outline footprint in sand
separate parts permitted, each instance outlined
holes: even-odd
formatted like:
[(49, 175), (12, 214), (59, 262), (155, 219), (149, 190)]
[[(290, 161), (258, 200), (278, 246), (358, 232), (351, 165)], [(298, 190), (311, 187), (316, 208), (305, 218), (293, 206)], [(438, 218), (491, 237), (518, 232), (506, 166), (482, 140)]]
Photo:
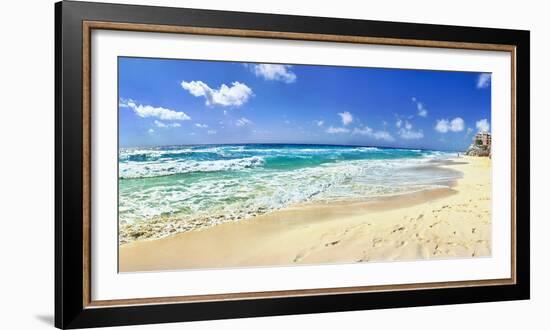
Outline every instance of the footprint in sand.
[(362, 253), (362, 257), (359, 259), (355, 261), (358, 262), (367, 262), (369, 261), (369, 257), (368, 259), (366, 251), (363, 251)]
[(376, 247), (380, 245), (382, 243), (382, 239), (380, 238), (375, 238), (372, 240), (373, 244), (372, 242), (372, 247)]
[(337, 241), (333, 241), (325, 244), (325, 247), (333, 246), (339, 243), (341, 241), (339, 240), (335, 240)]
[(429, 228), (432, 228), (440, 224), (441, 221), (438, 221), (434, 223), (433, 222), (430, 226), (429, 224)]
[(293, 261), (295, 263), (299, 261), (305, 257), (305, 252), (302, 252), (298, 253), (295, 257)]
[(301, 250), (295, 257), (293, 261), (295, 263), (300, 261), (316, 249), (315, 247), (311, 247), (307, 249)]
[(404, 231), (405, 229), (405, 227), (403, 226), (401, 226), (397, 228), (392, 231), (391, 233), (395, 233), (397, 232)]

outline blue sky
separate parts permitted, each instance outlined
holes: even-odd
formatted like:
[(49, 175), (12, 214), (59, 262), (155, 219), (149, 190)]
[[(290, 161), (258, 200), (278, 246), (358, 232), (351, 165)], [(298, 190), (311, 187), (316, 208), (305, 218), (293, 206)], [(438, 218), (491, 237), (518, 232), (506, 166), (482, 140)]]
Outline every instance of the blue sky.
[(490, 74), (484, 73), (432, 71), (328, 66), (268, 64), (187, 60), (170, 60), (120, 57), (119, 62), (119, 134), (121, 147), (187, 144), (248, 143), (305, 143), (380, 146), (433, 149), (438, 150), (465, 150), (477, 131), (490, 131), (491, 101)]

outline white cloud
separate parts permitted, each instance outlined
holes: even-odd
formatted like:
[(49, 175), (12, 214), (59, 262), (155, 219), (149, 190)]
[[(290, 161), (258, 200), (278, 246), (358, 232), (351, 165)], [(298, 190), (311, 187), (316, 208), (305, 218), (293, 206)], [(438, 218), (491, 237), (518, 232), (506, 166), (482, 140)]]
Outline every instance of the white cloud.
[(443, 119), (437, 120), (436, 123), (435, 130), (441, 133), (446, 133), (450, 131), (453, 132), (459, 132), (463, 130), (464, 130), (464, 121), (461, 117), (457, 117), (451, 120), (445, 119)]
[(348, 133), (350, 132), (350, 130), (346, 128), (342, 127), (335, 127), (331, 126), (325, 131), (330, 134)]
[(217, 134), (217, 131), (215, 130), (208, 130), (207, 133), (208, 135), (212, 135)]
[(477, 128), (479, 132), (489, 132), (490, 128), (490, 124), (488, 120), (487, 119), (483, 119), (476, 122), (476, 128)]
[(401, 138), (409, 140), (410, 139), (420, 139), (424, 137), (423, 131), (421, 130), (416, 131), (412, 130), (408, 130), (403, 128), (399, 130), (399, 133), (398, 133)]
[(157, 127), (161, 128), (165, 128), (166, 126), (166, 124), (160, 121), (156, 120), (155, 119), (154, 123)]
[(317, 120), (319, 121), (315, 121), (316, 125), (320, 127), (322, 127), (324, 125), (324, 121), (322, 120)]
[(282, 81), (286, 83), (291, 83), (295, 82), (297, 77), (295, 73), (290, 70), (292, 67), (291, 65), (269, 64), (251, 64), (247, 65), (256, 76), (264, 78), (266, 80)]
[(177, 123), (165, 123), (158, 120), (155, 120), (154, 123), (157, 127), (162, 128), (178, 127), (182, 126), (180, 124), (176, 122)]
[(426, 117), (428, 114), (428, 112), (424, 105), (419, 101), (418, 101), (416, 97), (412, 97), (412, 102), (416, 104), (417, 108), (417, 115), (421, 117)]
[(480, 89), (486, 88), (490, 86), (491, 80), (491, 74), (489, 73), (483, 73), (478, 76), (477, 84), (477, 88)]
[(450, 125), (450, 130), (454, 132), (459, 132), (464, 130), (464, 121), (462, 118), (458, 117), (451, 120)]
[(396, 127), (399, 128), (401, 127), (402, 123), (403, 123), (401, 119), (397, 119), (396, 123)]
[(240, 106), (246, 103), (253, 94), (252, 90), (246, 85), (237, 81), (232, 83), (230, 87), (224, 84), (221, 85), (219, 89), (214, 89), (210, 87), (205, 83), (201, 81), (190, 81), (192, 82), (181, 81), (181, 87), (196, 97), (205, 97), (205, 101), (206, 105), (211, 106), (217, 105), (224, 106)]
[(466, 133), (466, 135), (470, 135), (473, 131), (473, 129), (469, 127), (468, 126)]
[(376, 131), (371, 128), (367, 126), (365, 126), (360, 128), (358, 127), (354, 128), (353, 133), (354, 134), (366, 136), (371, 137), (377, 140), (393, 141), (394, 139), (389, 132), (385, 131)]
[(150, 128), (148, 131), (149, 134), (153, 134), (155, 132), (154, 129)]
[(182, 121), (191, 119), (188, 115), (183, 112), (178, 112), (170, 109), (159, 107), (155, 107), (148, 105), (144, 105), (138, 104), (132, 100), (122, 100), (118, 103), (120, 107), (132, 109), (139, 117), (145, 118), (150, 117), (154, 117), (158, 118), (162, 120), (178, 120)]
[(373, 137), (378, 140), (393, 141), (394, 141), (394, 139), (389, 132), (385, 131), (377, 131), (373, 133)]
[(208, 125), (199, 123), (195, 123), (195, 126), (199, 128), (208, 128)]
[(449, 131), (449, 121), (445, 119), (440, 119), (442, 120), (437, 120), (435, 128), (435, 130), (441, 133), (445, 133)]
[(346, 126), (353, 122), (353, 118), (352, 114), (346, 111), (347, 112), (339, 113), (337, 114), (341, 117), (342, 123), (345, 127)]
[(418, 109), (418, 116), (425, 117), (426, 117), (428, 113), (426, 109), (423, 107), (422, 103), (418, 103), (417, 105)]
[(241, 118), (237, 120), (235, 124), (239, 127), (243, 127), (248, 125), (252, 125), (253, 123), (252, 121), (246, 118), (242, 117)]
[(420, 139), (424, 137), (423, 131), (421, 130), (416, 130), (418, 131), (413, 130), (413, 126), (409, 121), (405, 121), (399, 125), (400, 129), (398, 131), (398, 135), (403, 139)]
[(373, 134), (373, 130), (369, 127), (367, 126), (365, 126), (361, 128), (354, 128), (353, 133), (354, 134), (364, 135), (369, 136)]

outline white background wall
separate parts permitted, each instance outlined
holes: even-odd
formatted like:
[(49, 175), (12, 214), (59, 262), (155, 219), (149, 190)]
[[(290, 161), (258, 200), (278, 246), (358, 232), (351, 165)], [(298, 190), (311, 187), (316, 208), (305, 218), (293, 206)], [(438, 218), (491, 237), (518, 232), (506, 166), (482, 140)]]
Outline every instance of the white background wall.
[[(545, 187), (549, 183), (546, 125), (550, 118), (546, 97), (550, 88), (549, 43), (550, 26), (546, 1), (468, 0), (454, 1), (422, 0), (350, 1), (313, 1), (279, 0), (275, 1), (219, 0), (135, 0), (118, 2), (214, 9), (318, 16), (523, 29), (531, 30), (531, 118), (532, 266), (532, 299), (527, 301), (384, 310), (202, 322), (141, 327), (151, 329), (295, 329), (303, 328), (334, 329), (344, 328), (357, 329), (372, 328), (395, 329), (407, 327), (413, 329), (506, 329), (510, 328), (547, 329), (550, 322), (545, 314), (550, 308), (550, 264), (549, 260), (550, 220), (544, 209), (548, 202)], [(44, 329), (53, 327), (54, 203), (54, 108), (54, 56), (53, 1), (49, 0), (3, 1), (0, 13), (0, 298), (0, 329)]]

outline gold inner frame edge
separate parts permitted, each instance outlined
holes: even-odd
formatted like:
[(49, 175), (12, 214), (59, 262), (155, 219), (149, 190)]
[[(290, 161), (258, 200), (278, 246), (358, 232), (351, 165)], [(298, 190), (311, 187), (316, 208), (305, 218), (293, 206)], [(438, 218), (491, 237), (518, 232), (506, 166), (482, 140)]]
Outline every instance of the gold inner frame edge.
[[(83, 93), (82, 101), (83, 119), (83, 209), (83, 308), (94, 308), (137, 305), (164, 304), (274, 298), (378, 292), (419, 290), (481, 286), (512, 285), (516, 284), (516, 121), (516, 45), (511, 45), (408, 39), (388, 38), (288, 32), (180, 26), (92, 21), (83, 21), (82, 65)], [(171, 33), (216, 36), (260, 38), (366, 44), (459, 49), (510, 52), (511, 58), (511, 154), (511, 274), (510, 278), (496, 279), (403, 284), (290, 290), (197, 295), (106, 300), (92, 300), (91, 294), (91, 137), (91, 35), (93, 29), (100, 30), (112, 30), (136, 32)]]

